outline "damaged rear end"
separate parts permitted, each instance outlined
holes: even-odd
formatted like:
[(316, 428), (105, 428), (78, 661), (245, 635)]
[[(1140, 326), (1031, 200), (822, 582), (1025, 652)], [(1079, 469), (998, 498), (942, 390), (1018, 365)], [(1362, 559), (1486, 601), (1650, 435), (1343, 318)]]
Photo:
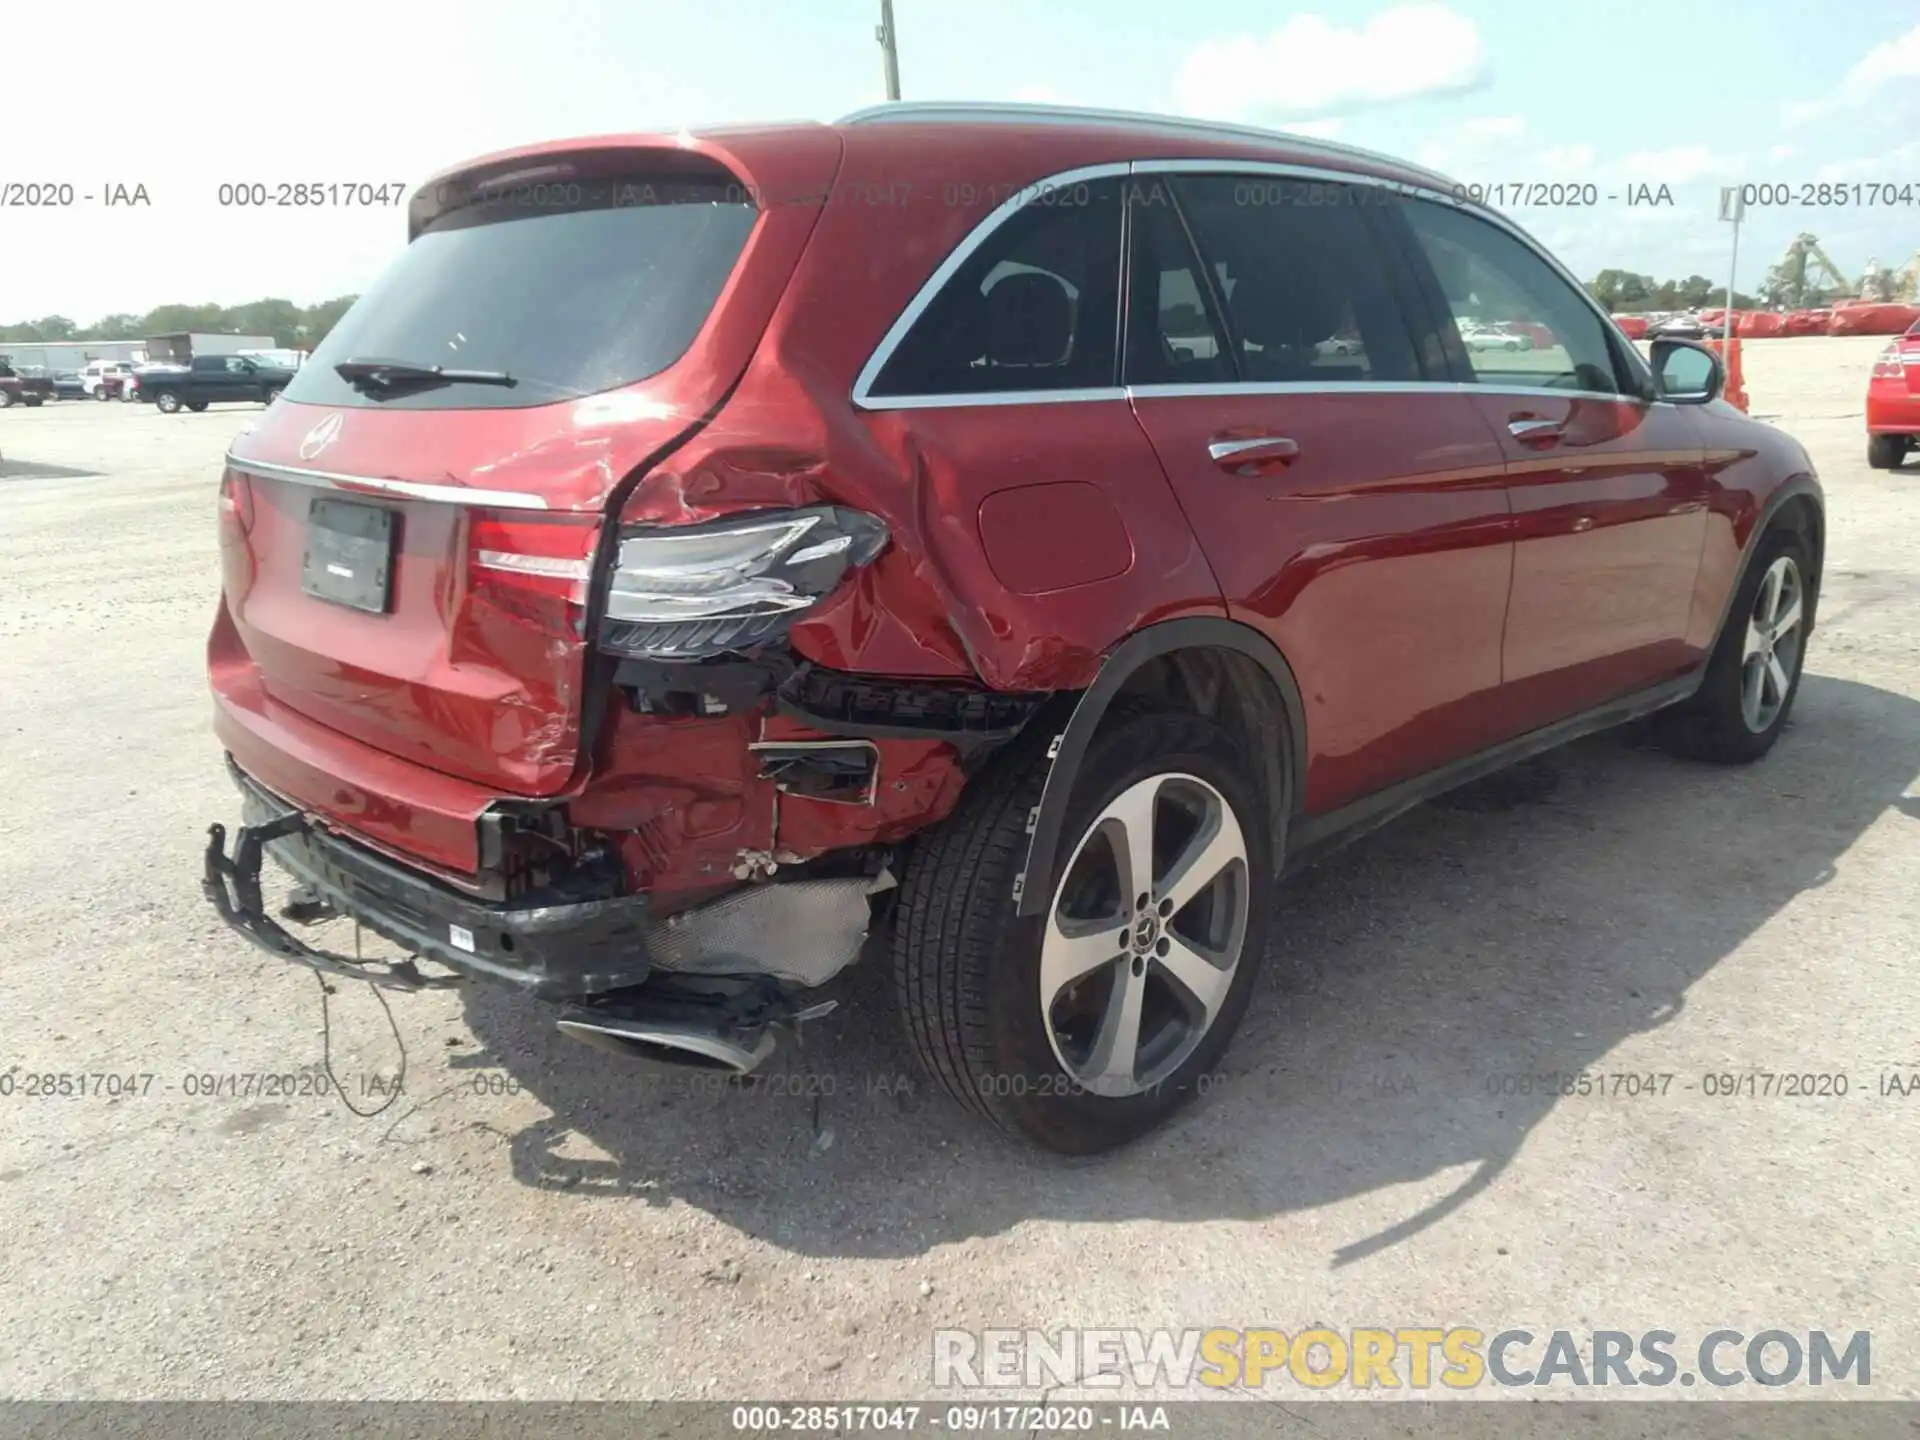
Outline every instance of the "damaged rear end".
[[(833, 382), (754, 358), (832, 191), (842, 149), (834, 130), (789, 129), (571, 142), (484, 160), (429, 181), (412, 202), (409, 247), (229, 455), (219, 497), (223, 595), (208, 647), (217, 728), (244, 805), (240, 831), (212, 826), (203, 885), (225, 920), (262, 947), (319, 968), (407, 987), (435, 983), (411, 961), (372, 967), (301, 939), (296, 923), (346, 915), (415, 956), (567, 1006), (563, 1029), (609, 1048), (745, 1070), (766, 1056), (774, 1028), (810, 1013), (812, 992), (857, 955), (897, 845), (954, 806), (970, 758), (1018, 733), (1045, 698), (983, 688), (946, 621), (903, 498), (838, 480), (822, 417)], [(269, 854), (298, 882), (293, 903), (269, 914), (259, 876)]]

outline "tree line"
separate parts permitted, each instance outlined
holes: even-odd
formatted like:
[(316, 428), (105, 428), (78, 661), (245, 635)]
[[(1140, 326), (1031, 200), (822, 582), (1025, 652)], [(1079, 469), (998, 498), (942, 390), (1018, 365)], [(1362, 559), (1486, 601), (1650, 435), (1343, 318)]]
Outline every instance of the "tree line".
[(358, 297), (349, 294), (305, 307), (284, 299), (268, 298), (236, 306), (167, 304), (142, 314), (115, 313), (84, 326), (65, 316), (51, 315), (25, 322), (0, 326), (0, 343), (37, 343), (67, 341), (138, 341), (152, 335), (181, 332), (271, 335), (277, 347), (313, 350)]
[[(1725, 305), (1725, 284), (1696, 274), (1679, 281), (1669, 279), (1656, 282), (1652, 276), (1609, 268), (1601, 271), (1587, 286), (1590, 291), (1610, 312), (1694, 310)], [(1762, 301), (1735, 289), (1735, 309), (1762, 309)]]

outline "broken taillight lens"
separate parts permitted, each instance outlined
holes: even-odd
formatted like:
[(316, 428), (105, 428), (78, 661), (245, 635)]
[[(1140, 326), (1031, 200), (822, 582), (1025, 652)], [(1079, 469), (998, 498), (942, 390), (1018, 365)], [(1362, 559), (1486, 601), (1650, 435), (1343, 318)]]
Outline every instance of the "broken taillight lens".
[(887, 526), (877, 517), (842, 506), (816, 506), (802, 509), (749, 511), (706, 523), (687, 525), (637, 525), (623, 528), (598, 640), (601, 649), (618, 655), (677, 660), (700, 659), (765, 643), (782, 634), (794, 618), (832, 592), (851, 569), (870, 563), (888, 541)]

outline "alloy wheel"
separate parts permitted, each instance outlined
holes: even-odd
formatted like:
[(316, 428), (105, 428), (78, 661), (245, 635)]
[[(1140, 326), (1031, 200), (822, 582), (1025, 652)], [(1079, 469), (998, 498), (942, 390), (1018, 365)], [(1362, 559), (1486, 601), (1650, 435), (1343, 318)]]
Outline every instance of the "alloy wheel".
[(1741, 697), (1742, 718), (1749, 731), (1760, 735), (1773, 724), (1785, 703), (1801, 659), (1804, 630), (1804, 586), (1797, 563), (1791, 555), (1780, 555), (1772, 562), (1764, 576), (1748, 623), (1743, 651)]
[(1216, 787), (1191, 774), (1165, 773), (1139, 781), (1120, 793), (1098, 815), (1075, 847), (1049, 911), (1041, 949), (1039, 1001), (1053, 1054), (1074, 1083), (1100, 1096), (1117, 1097), (1145, 1092), (1165, 1081), (1195, 1052), (1222, 1009), (1240, 963), (1251, 905), (1248, 849), (1234, 809)]

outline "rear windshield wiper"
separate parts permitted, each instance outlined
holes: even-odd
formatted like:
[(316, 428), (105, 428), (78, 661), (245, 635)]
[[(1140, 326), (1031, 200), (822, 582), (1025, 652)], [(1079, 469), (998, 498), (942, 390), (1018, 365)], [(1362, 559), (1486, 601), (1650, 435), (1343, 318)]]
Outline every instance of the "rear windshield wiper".
[(518, 382), (504, 371), (448, 368), (404, 361), (375, 358), (350, 358), (335, 364), (333, 368), (339, 376), (357, 388), (372, 387), (390, 389), (416, 385), (468, 384), (514, 386)]

